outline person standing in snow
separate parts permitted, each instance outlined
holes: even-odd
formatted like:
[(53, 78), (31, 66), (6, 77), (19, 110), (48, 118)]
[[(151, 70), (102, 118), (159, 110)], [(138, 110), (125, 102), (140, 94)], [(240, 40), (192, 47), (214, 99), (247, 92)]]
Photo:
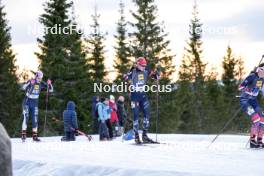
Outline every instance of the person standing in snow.
[(115, 137), (120, 136), (119, 133), (119, 125), (117, 113), (117, 106), (115, 101), (115, 97), (112, 95), (110, 95), (110, 98), (109, 105), (112, 110), (110, 117), (110, 121), (113, 128), (114, 126), (114, 131), (113, 136)]
[(262, 108), (260, 106), (257, 100), (257, 96), (261, 90), (263, 95), (264, 95), (264, 64), (260, 64), (256, 71), (251, 73), (240, 85), (239, 87), (239, 91), (241, 91), (240, 100), (240, 104), (242, 109), (250, 118), (252, 122), (251, 128), (250, 131), (250, 147), (253, 148), (259, 148), (259, 147), (263, 148), (263, 144), (262, 140), (264, 133), (264, 120)]
[(60, 140), (65, 141), (75, 141), (75, 134), (77, 133), (78, 127), (77, 118), (77, 114), (75, 110), (75, 103), (72, 101), (68, 101), (67, 106), (63, 113), (64, 130), (65, 136)]
[(109, 99), (103, 98), (101, 98), (101, 101), (97, 103), (96, 107), (98, 112), (99, 128), (99, 139), (100, 141), (109, 140), (113, 138), (112, 128), (108, 127), (108, 122), (111, 126), (110, 121), (111, 108), (109, 106)]
[(99, 101), (99, 97), (97, 96), (93, 96), (92, 99), (92, 110), (93, 126), (93, 132), (94, 134), (98, 134), (98, 130), (99, 126), (98, 121), (98, 114), (96, 109), (96, 105)]
[(117, 103), (117, 113), (118, 117), (119, 125), (121, 129), (121, 133), (125, 132), (124, 131), (124, 125), (125, 121), (127, 118), (127, 114), (125, 109), (124, 104), (125, 99), (124, 96), (119, 96)]
[(47, 82), (42, 81), (43, 75), (42, 71), (37, 71), (35, 75), (35, 78), (30, 80), (25, 83), (22, 87), (23, 90), (26, 91), (26, 95), (23, 101), (23, 113), (22, 132), (22, 136), (21, 134), (22, 141), (26, 141), (27, 123), (29, 119), (29, 115), (31, 114), (32, 120), (32, 133), (33, 141), (41, 141), (38, 137), (38, 103), (40, 91), (44, 89), (49, 90), (49, 92), (53, 92), (53, 87), (51, 83), (51, 80), (47, 80)]
[(146, 93), (144, 90), (147, 80), (149, 76), (153, 77), (155, 79), (159, 79), (159, 75), (157, 71), (156, 73), (150, 71), (147, 67), (147, 62), (145, 58), (144, 57), (140, 57), (136, 59), (136, 67), (132, 67), (129, 73), (128, 73), (124, 76), (125, 80), (129, 80), (134, 88), (131, 93), (131, 106), (133, 113), (133, 128), (135, 135), (135, 142), (138, 144), (142, 143), (139, 137), (139, 132), (138, 134), (139, 126), (139, 113), (140, 109), (142, 110), (144, 115), (143, 124), (143, 130), (142, 139), (144, 143), (154, 143), (154, 141), (147, 136), (147, 134), (149, 127), (150, 122), (149, 121), (150, 118), (149, 113), (150, 106)]

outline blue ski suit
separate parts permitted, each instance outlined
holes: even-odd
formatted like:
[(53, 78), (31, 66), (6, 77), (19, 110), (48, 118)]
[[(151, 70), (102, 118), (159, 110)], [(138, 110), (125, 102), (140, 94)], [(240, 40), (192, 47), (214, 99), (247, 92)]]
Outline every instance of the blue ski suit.
[(22, 89), (26, 91), (26, 95), (23, 101), (23, 116), (22, 129), (24, 132), (27, 128), (27, 123), (29, 119), (29, 114), (31, 114), (32, 120), (32, 130), (36, 132), (37, 132), (38, 124), (38, 103), (39, 95), (42, 89), (49, 89), (49, 92), (53, 92), (53, 86), (51, 85), (49, 86), (46, 82), (40, 81), (42, 82), (39, 82), (35, 79), (31, 79), (22, 86)]
[[(130, 81), (132, 86), (133, 86), (133, 89), (131, 93), (131, 106), (133, 114), (133, 128), (135, 133), (138, 133), (139, 127), (139, 111), (142, 110), (143, 112), (143, 130), (147, 131), (149, 129), (149, 125), (150, 115), (149, 116), (150, 110), (150, 104), (147, 97), (146, 92), (143, 90), (146, 85), (148, 77), (153, 74), (147, 68), (143, 71), (142, 71), (136, 68), (132, 68), (128, 74), (126, 74), (125, 79)], [(156, 74), (154, 78), (157, 78)]]
[(240, 97), (240, 104), (242, 108), (243, 111), (247, 113), (247, 115), (251, 117), (258, 113), (261, 117), (262, 113), (262, 110), (257, 100), (257, 97), (260, 91), (264, 92), (263, 91), (264, 80), (263, 78), (259, 78), (257, 74), (256, 73), (252, 73), (240, 84), (239, 89), (240, 90), (242, 91)]

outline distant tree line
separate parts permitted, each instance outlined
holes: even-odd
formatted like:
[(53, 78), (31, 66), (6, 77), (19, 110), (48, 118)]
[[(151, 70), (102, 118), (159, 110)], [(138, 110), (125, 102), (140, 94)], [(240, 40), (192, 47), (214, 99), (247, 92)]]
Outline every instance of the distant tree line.
[[(157, 21), (158, 9), (154, 0), (133, 0), (135, 7), (131, 12), (133, 22), (127, 21), (125, 14), (125, 3), (121, 0), (119, 4), (119, 19), (117, 19), (114, 45), (115, 53), (113, 66), (116, 72), (116, 79), (112, 81), (108, 77), (109, 72), (104, 64), (110, 59), (105, 57), (105, 42), (107, 34), (100, 29), (100, 15), (96, 7), (92, 19), (90, 27), (91, 31), (87, 36), (79, 29), (69, 34), (59, 33), (55, 34), (47, 31), (41, 36), (37, 40), (40, 51), (35, 53), (40, 62), (39, 69), (43, 71), (45, 80), (49, 78), (53, 81), (55, 92), (49, 96), (47, 130), (49, 135), (58, 135), (62, 133), (62, 126), (54, 123), (51, 119), (55, 117), (60, 119), (68, 100), (76, 101), (78, 118), (81, 129), (91, 132), (89, 126), (92, 122), (91, 113), (91, 102), (92, 96), (109, 96), (109, 94), (93, 92), (93, 83), (116, 84), (123, 81), (122, 77), (133, 66), (135, 59), (140, 56), (146, 57), (151, 70), (156, 70), (159, 64), (161, 68), (161, 77), (160, 84), (171, 84), (174, 90), (169, 93), (158, 93), (159, 107), (159, 132), (166, 133), (216, 133), (239, 107), (238, 99), (234, 98), (238, 94), (237, 88), (245, 74), (243, 58), (235, 55), (230, 45), (227, 48), (226, 53), (223, 53), (222, 67), (222, 75), (217, 75), (220, 67), (208, 71), (208, 66), (203, 57), (202, 23), (199, 17), (197, 3), (193, 7), (193, 15), (189, 25), (189, 37), (187, 41), (179, 70), (175, 70), (175, 54), (171, 51), (169, 38), (163, 22)], [(20, 89), (19, 76), (15, 72), (19, 69), (15, 66), (16, 56), (12, 50), (10, 30), (3, 7), (1, 3), (0, 13), (0, 120), (6, 127), (10, 135), (15, 136), (19, 134), (20, 130), (23, 93)], [(40, 15), (39, 22), (48, 29), (56, 25), (67, 27), (74, 25), (78, 26), (75, 18), (72, 0), (47, 0), (44, 5), (44, 13)], [(228, 132), (246, 132), (248, 122), (241, 112), (228, 128)], [(155, 118), (157, 118), (157, 93), (149, 93), (151, 105), (151, 132), (155, 131)], [(39, 126), (41, 131), (44, 122), (45, 94), (41, 95), (40, 102)], [(155, 80), (150, 80), (148, 84), (156, 84)], [(127, 104), (127, 111), (132, 112)], [(128, 94), (122, 94), (126, 96), (128, 102)], [(117, 96), (121, 93), (112, 93)], [(25, 79), (27, 75), (22, 75)]]

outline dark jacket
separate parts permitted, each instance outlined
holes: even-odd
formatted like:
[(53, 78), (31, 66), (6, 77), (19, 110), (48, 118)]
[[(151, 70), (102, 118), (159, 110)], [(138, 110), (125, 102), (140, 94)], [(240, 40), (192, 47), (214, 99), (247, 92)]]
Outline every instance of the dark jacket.
[(124, 102), (118, 100), (117, 105), (117, 113), (119, 121), (126, 119), (127, 115), (124, 105)]
[(78, 129), (77, 119), (77, 115), (75, 109), (75, 105), (73, 101), (69, 101), (67, 104), (67, 108), (63, 113), (64, 129), (65, 132), (74, 131), (76, 129)]
[(98, 97), (94, 96), (92, 98), (92, 117), (95, 119), (99, 118), (96, 116), (96, 107), (97, 109), (96, 105), (98, 102), (97, 103), (97, 98)]

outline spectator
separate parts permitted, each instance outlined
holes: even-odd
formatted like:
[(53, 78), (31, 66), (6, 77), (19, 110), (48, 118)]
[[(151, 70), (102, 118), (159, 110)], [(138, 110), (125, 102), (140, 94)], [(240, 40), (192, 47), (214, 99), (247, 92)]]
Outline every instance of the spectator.
[(78, 128), (77, 119), (77, 114), (75, 110), (75, 103), (72, 101), (68, 101), (66, 110), (64, 110), (63, 114), (64, 128), (65, 136), (60, 140), (65, 141), (75, 141), (75, 134)]
[(99, 101), (99, 97), (97, 96), (93, 96), (92, 99), (92, 110), (93, 126), (93, 132), (94, 134), (98, 134), (99, 125), (98, 120), (98, 114), (96, 108), (96, 106)]
[(109, 105), (112, 110), (110, 120), (111, 124), (114, 128), (113, 136), (116, 137), (122, 135), (120, 134), (119, 125), (117, 113), (117, 106), (115, 101), (115, 97), (112, 95), (110, 95), (110, 100)]
[[(96, 107), (98, 112), (99, 128), (99, 137), (100, 141), (108, 140), (112, 139), (113, 135), (111, 126), (110, 121), (111, 108), (109, 106), (109, 99), (103, 98), (101, 98), (101, 102), (97, 103)], [(108, 126), (110, 123), (110, 127)]]
[(127, 113), (125, 109), (124, 104), (125, 98), (123, 96), (119, 96), (117, 103), (117, 113), (118, 117), (119, 125), (121, 129), (120, 130), (122, 134), (124, 131), (124, 124), (127, 117)]

